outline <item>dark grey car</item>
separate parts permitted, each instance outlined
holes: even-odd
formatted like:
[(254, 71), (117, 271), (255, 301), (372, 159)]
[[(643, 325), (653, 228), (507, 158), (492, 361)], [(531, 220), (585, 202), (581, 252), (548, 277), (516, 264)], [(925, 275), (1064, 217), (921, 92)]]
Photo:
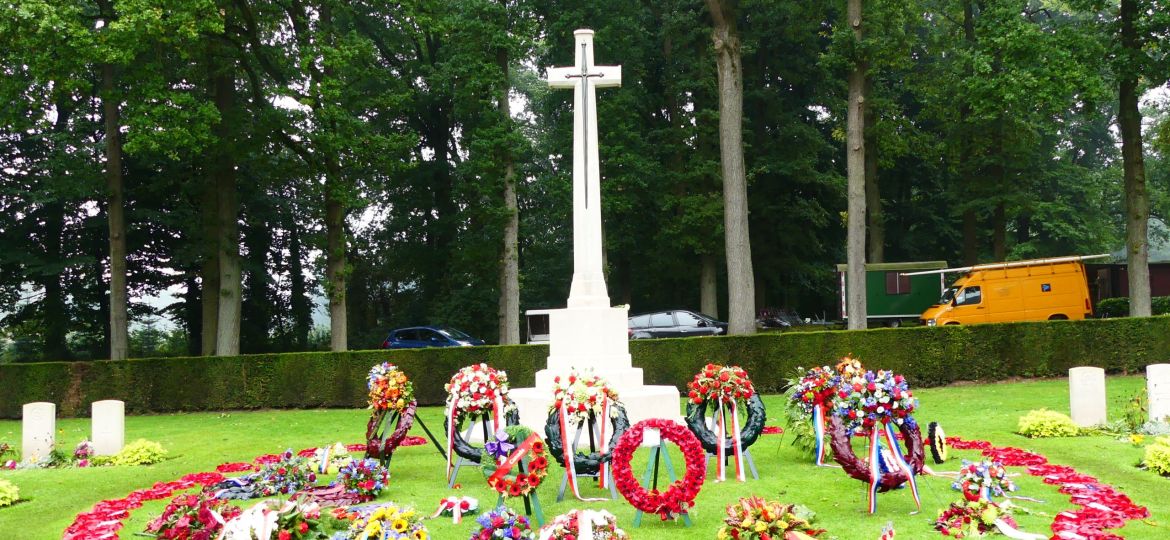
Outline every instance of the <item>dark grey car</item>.
[(669, 310), (633, 316), (629, 318), (628, 326), (630, 339), (639, 339), (677, 337), (685, 337), (726, 334), (728, 323), (719, 321), (709, 316), (686, 310)]

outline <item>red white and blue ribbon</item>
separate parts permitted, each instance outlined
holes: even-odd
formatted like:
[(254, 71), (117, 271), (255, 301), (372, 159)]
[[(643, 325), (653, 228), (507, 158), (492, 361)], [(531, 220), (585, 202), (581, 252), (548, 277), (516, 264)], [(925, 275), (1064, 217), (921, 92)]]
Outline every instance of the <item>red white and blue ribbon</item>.
[[(600, 417), (596, 419), (598, 424), (598, 435), (600, 447), (600, 451), (602, 455), (608, 454), (609, 448), (607, 434), (607, 430), (609, 415), (609, 400), (607, 396), (602, 399), (602, 407)], [(607, 479), (609, 470), (609, 463), (604, 461), (600, 464), (599, 471), (599, 488), (603, 489), (607, 489), (608, 485)]]
[(868, 462), (871, 473), (870, 484), (868, 491), (868, 512), (872, 514), (876, 513), (877, 507), (877, 493), (882, 474), (880, 469), (879, 436), (880, 431), (876, 426), (870, 430), (868, 454)]
[(565, 473), (567, 477), (567, 483), (573, 494), (577, 499), (588, 502), (608, 500), (603, 498), (585, 498), (580, 495), (575, 468), (575, 450), (570, 442), (568, 435), (570, 425), (572, 425), (569, 420), (566, 406), (562, 403), (557, 409), (558, 418), (562, 443), (562, 454), (564, 462)]
[[(728, 436), (727, 411), (724, 407), (724, 401), (720, 399), (715, 424), (719, 436), (717, 452), (717, 482), (726, 481), (726, 445)], [(729, 400), (727, 404), (732, 417), (730, 427), (736, 470), (736, 479), (741, 482), (746, 480), (743, 466), (741, 438), (736, 400)]]
[(826, 446), (825, 442), (826, 436), (826, 406), (822, 404), (814, 406), (813, 411), (813, 423), (815, 438), (816, 466), (825, 466), (824, 460), (826, 453)]
[(892, 423), (885, 423), (882, 432), (887, 441), (896, 466), (906, 473), (910, 489), (918, 510), (921, 511), (921, 503), (920, 496), (916, 481), (916, 473), (905, 460), (901, 450), (896, 443), (897, 437)]

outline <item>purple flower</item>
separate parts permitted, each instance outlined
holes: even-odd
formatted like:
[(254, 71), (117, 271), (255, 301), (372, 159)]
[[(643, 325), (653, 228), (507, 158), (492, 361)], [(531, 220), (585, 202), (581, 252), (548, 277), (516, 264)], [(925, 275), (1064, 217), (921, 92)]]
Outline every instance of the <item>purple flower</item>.
[(505, 457), (509, 455), (511, 451), (515, 448), (514, 444), (508, 442), (509, 436), (504, 430), (499, 430), (495, 436), (496, 441), (488, 441), (485, 445), (485, 450), (491, 455), (497, 458)]

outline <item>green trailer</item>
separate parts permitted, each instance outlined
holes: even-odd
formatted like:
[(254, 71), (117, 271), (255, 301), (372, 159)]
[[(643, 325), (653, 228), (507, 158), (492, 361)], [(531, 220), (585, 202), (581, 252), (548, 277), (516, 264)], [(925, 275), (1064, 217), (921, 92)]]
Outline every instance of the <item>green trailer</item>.
[[(927, 261), (923, 262), (875, 263), (866, 265), (866, 288), (867, 320), (869, 324), (882, 324), (892, 327), (898, 326), (904, 321), (917, 320), (926, 309), (937, 302), (946, 286), (943, 274), (934, 275), (906, 276), (905, 273), (927, 270), (938, 270), (947, 268), (947, 261)], [(837, 268), (840, 282), (840, 313), (843, 320), (847, 320), (847, 264), (838, 264)]]

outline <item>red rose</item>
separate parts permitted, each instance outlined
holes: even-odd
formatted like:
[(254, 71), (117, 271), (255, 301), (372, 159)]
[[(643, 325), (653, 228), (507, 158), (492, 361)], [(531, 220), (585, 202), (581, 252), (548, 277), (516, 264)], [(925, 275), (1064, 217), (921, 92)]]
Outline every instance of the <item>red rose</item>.
[(309, 525), (307, 522), (301, 521), (298, 526), (298, 530), (302, 535), (307, 533), (309, 529)]
[(280, 530), (278, 536), (278, 540), (291, 540), (291, 535), (288, 531), (284, 530)]

